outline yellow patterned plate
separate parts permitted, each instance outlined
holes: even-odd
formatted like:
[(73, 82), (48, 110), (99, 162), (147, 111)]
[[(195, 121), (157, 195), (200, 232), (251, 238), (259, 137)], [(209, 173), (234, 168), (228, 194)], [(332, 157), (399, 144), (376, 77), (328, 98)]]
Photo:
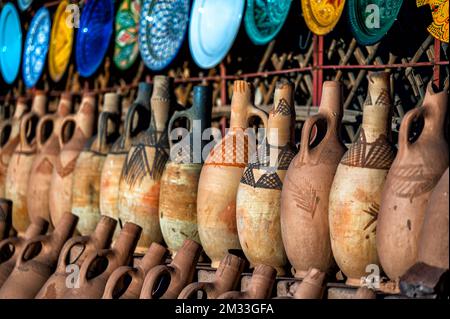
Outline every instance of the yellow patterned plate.
[(74, 35), (74, 26), (71, 24), (78, 19), (73, 19), (74, 12), (67, 8), (69, 4), (68, 0), (63, 0), (59, 5), (55, 14), (51, 35), (49, 54), (49, 73), (53, 81), (58, 82), (63, 76), (69, 63), (72, 51)]
[(416, 3), (418, 7), (428, 4), (431, 8), (433, 20), (432, 24), (427, 28), (430, 34), (439, 40), (444, 42), (449, 43), (449, 0), (417, 0)]
[(302, 9), (306, 23), (309, 29), (315, 34), (320, 35), (324, 35), (332, 31), (332, 30), (338, 22), (344, 8), (345, 0), (301, 0)]

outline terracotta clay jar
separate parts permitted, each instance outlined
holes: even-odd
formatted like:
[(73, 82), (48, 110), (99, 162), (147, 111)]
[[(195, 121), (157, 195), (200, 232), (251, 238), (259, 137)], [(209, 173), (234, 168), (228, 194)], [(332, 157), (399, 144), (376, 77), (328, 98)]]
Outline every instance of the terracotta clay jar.
[(112, 236), (116, 227), (117, 221), (107, 216), (102, 216), (99, 221), (94, 231), (91, 236), (79, 236), (70, 238), (64, 245), (60, 253), (56, 270), (39, 291), (35, 298), (38, 299), (60, 299), (68, 288), (66, 283), (71, 280), (71, 274), (73, 274), (80, 268), (84, 261), (90, 254), (95, 253), (99, 250), (106, 249), (110, 247)]
[(12, 228), (12, 206), (13, 204), (11, 200), (0, 198), (0, 241), (5, 239), (9, 237)]
[[(323, 83), (322, 98), (318, 113), (308, 118), (303, 126), (299, 152), (292, 161), (287, 171), (281, 196), (281, 233), (288, 260), (292, 264), (295, 277), (303, 279), (309, 268), (316, 268), (324, 272), (328, 271), (334, 264), (329, 232), (328, 213), (329, 195), (334, 176), (339, 163), (346, 149), (340, 138), (340, 127), (343, 114), (341, 84), (336, 81), (327, 81)], [(316, 131), (315, 139), (310, 141), (315, 127)]]
[[(140, 83), (139, 85), (137, 98), (129, 108), (127, 114), (124, 124), (124, 133), (116, 141), (112, 146), (104, 162), (101, 174), (100, 185), (100, 193), (99, 198), (101, 214), (117, 219), (119, 218), (118, 202), (119, 194), (119, 185), (122, 168), (131, 145), (139, 133), (148, 128), (150, 120), (150, 97), (152, 89), (152, 85), (145, 83)], [(119, 219), (119, 223), (114, 236), (116, 240), (122, 225)]]
[(196, 269), (195, 267), (201, 253), (202, 249), (199, 244), (192, 240), (187, 239), (172, 261), (169, 265), (160, 265), (153, 268), (147, 273), (141, 290), (140, 299), (176, 299), (184, 287), (193, 281)]
[(102, 299), (139, 299), (146, 274), (153, 268), (164, 263), (167, 253), (167, 249), (164, 247), (156, 243), (152, 243), (144, 256), (135, 267), (126, 266), (122, 266), (118, 268), (112, 273), (107, 282)]
[(45, 115), (46, 111), (47, 98), (44, 92), (37, 91), (33, 100), (31, 112), (23, 116), (20, 122), (20, 140), (14, 152), (11, 157), (8, 168), (5, 185), (5, 197), (13, 201), (13, 226), (19, 233), (23, 233), (29, 225), (30, 221), (27, 204), (27, 194), (31, 169), (35, 157), (38, 150), (38, 146), (36, 142), (36, 130), (39, 120)]
[[(404, 274), (417, 260), (419, 237), (422, 227), (426, 209), (432, 191), (449, 164), (448, 145), (444, 136), (444, 124), (447, 107), (448, 95), (447, 91), (434, 92), (431, 82), (427, 88), (422, 107), (415, 108), (407, 113), (402, 120), (399, 133), (398, 152), (387, 177), (380, 208), (377, 226), (377, 247), (381, 265), (390, 279), (395, 280)], [(410, 133), (414, 121), (423, 118), (423, 130), (411, 142)]]
[[(159, 219), (163, 238), (170, 251), (174, 254), (180, 249), (185, 239), (191, 239), (199, 243), (197, 220), (197, 197), (198, 183), (203, 162), (202, 151), (207, 141), (202, 138), (203, 131), (211, 125), (212, 93), (208, 86), (195, 86), (193, 94), (193, 106), (187, 110), (175, 112), (169, 123), (168, 129), (171, 154), (171, 160), (167, 163), (161, 179), (159, 206)], [(185, 117), (189, 122), (189, 134), (179, 143), (172, 145), (171, 133), (175, 120)]]
[(250, 158), (256, 150), (255, 143), (249, 143), (248, 122), (251, 117), (260, 117), (267, 129), (267, 115), (252, 105), (252, 95), (250, 83), (238, 80), (234, 82), (233, 93), (231, 104), (230, 127), (227, 133), (222, 139), (210, 152), (202, 168), (199, 181), (197, 203), (197, 218), (200, 241), (206, 253), (212, 261), (211, 266), (217, 268), (230, 249), (241, 249), (237, 232), (236, 217), (236, 197), (242, 174)]
[(158, 213), (161, 177), (166, 163), (169, 157), (169, 149), (167, 127), (171, 102), (170, 94), (171, 88), (171, 81), (169, 77), (163, 76), (154, 76), (153, 91), (151, 99), (151, 122), (149, 128), (143, 132), (133, 142), (123, 165), (119, 189), (119, 218), (122, 223), (130, 221), (142, 226), (142, 235), (136, 250), (137, 253), (144, 253), (152, 242), (162, 242), (162, 235), (159, 223), (159, 217)]
[(380, 208), (381, 196), (385, 182), (386, 176), (395, 156), (395, 149), (391, 143), (391, 107), (390, 76), (388, 72), (369, 73), (368, 79), (369, 83), (367, 97), (364, 104), (362, 125), (358, 137), (343, 157), (337, 169), (331, 189), (329, 203), (329, 221), (332, 251), (338, 265), (347, 278), (347, 284), (357, 286), (361, 284), (361, 278), (371, 273), (366, 271), (368, 265), (379, 265), (376, 243), (377, 214)]
[[(60, 128), (59, 135), (60, 153), (56, 158), (52, 174), (50, 190), (49, 205), (51, 218), (53, 225), (57, 224), (64, 212), (71, 211), (72, 205), (72, 183), (73, 173), (77, 159), (87, 141), (93, 134), (95, 115), (95, 95), (92, 93), (84, 93), (81, 104), (77, 114), (66, 116)], [(66, 128), (71, 122), (75, 127), (74, 132), (68, 140), (65, 135)]]
[(74, 281), (74, 286), (64, 291), (62, 299), (99, 299), (103, 296), (105, 287), (108, 279), (113, 272), (119, 267), (126, 265), (130, 265), (133, 257), (133, 253), (141, 233), (141, 227), (132, 223), (126, 223), (121, 230), (118, 238), (111, 249), (107, 249), (99, 250), (88, 255), (85, 259), (80, 268), (78, 282)]
[(0, 242), (0, 287), (1, 287), (13, 270), (15, 266), (17, 260), (20, 254), (22, 249), (27, 241), (38, 236), (46, 233), (48, 226), (48, 222), (40, 218), (38, 218), (31, 223), (23, 236), (15, 237), (11, 237), (4, 240)]
[(27, 299), (34, 298), (45, 283), (55, 270), (59, 254), (64, 244), (72, 235), (75, 229), (78, 218), (74, 215), (67, 212), (61, 218), (55, 229), (51, 234), (43, 236), (38, 236), (27, 240), (20, 251), (14, 268), (8, 278), (0, 289), (0, 299)]
[(181, 292), (178, 297), (178, 299), (214, 299), (226, 292), (235, 290), (240, 282), (241, 275), (246, 265), (246, 260), (232, 254), (227, 254), (221, 262), (218, 269), (216, 270), (214, 280), (211, 282), (198, 282), (187, 285)]
[(238, 291), (230, 291), (221, 295), (216, 299), (267, 299), (271, 297), (275, 281), (276, 275), (276, 270), (270, 266), (262, 265), (257, 265), (254, 270), (249, 284), (248, 289), (242, 292)]
[(109, 93), (104, 95), (104, 104), (103, 109), (99, 116), (98, 124), (97, 135), (88, 140), (83, 150), (78, 157), (73, 173), (72, 188), (72, 212), (80, 218), (76, 228), (81, 235), (90, 235), (94, 230), (101, 217), (99, 203), (100, 183), (101, 173), (106, 156), (111, 146), (118, 137), (120, 116), (119, 111), (119, 96), (115, 93)]
[(428, 265), (444, 269), (449, 269), (449, 169), (447, 169), (431, 194), (428, 206), (426, 210), (423, 224), (419, 238), (418, 249), (418, 261), (425, 263)]
[(29, 217), (32, 222), (37, 218), (42, 218), (46, 220), (50, 223), (49, 192), (52, 174), (56, 159), (60, 152), (59, 135), (61, 125), (65, 117), (71, 112), (72, 106), (72, 96), (68, 93), (63, 93), (59, 102), (56, 113), (43, 116), (39, 122), (37, 128), (36, 140), (38, 152), (35, 157), (32, 165), (29, 180), (27, 194), (27, 204)]
[(13, 116), (9, 119), (1, 121), (0, 126), (0, 198), (5, 197), (5, 184), (7, 171), (10, 160), (12, 155), (16, 148), (19, 143), (20, 137), (20, 123), (23, 116), (27, 113), (28, 109), (27, 103), (27, 99), (23, 97), (19, 97), (17, 102)]
[(252, 267), (257, 264), (264, 264), (274, 267), (279, 275), (285, 275), (284, 267), (287, 261), (281, 236), (280, 217), (280, 201), (284, 178), (290, 163), (296, 153), (294, 141), (295, 109), (293, 97), (294, 85), (288, 82), (278, 82), (274, 95), (274, 105), (269, 114), (266, 138), (258, 147), (258, 151), (251, 157), (247, 166), (243, 173), (237, 192), (236, 203), (236, 211), (237, 227), (240, 244)]

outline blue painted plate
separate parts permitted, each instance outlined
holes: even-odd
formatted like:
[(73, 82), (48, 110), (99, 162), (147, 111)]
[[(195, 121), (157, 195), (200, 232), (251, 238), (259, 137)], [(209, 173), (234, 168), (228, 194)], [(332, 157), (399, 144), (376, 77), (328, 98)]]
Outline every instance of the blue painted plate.
[(43, 7), (37, 11), (30, 24), (26, 38), (24, 48), (22, 71), (25, 86), (29, 88), (34, 87), (41, 76), (45, 66), (46, 57), (48, 52), (51, 27), (51, 23), (50, 14), (47, 8)]
[(24, 11), (29, 8), (33, 1), (34, 0), (18, 0), (17, 2), (18, 6), (21, 11)]
[(15, 80), (19, 71), (22, 52), (22, 33), (20, 21), (18, 13), (14, 5), (8, 2), (3, 8), (0, 15), (0, 70), (4, 79), (7, 84), (12, 84)]
[(215, 66), (222, 61), (230, 49), (237, 35), (242, 20), (245, 4), (245, 0), (195, 0), (193, 5), (189, 30), (189, 43), (192, 57), (198, 66), (207, 69)]
[(88, 0), (82, 10), (80, 21), (80, 27), (78, 30), (76, 44), (76, 61), (79, 74), (84, 77), (88, 77), (95, 73), (101, 64), (107, 52), (113, 31), (114, 13), (114, 4), (112, 0)]
[(142, 58), (147, 67), (155, 71), (163, 69), (169, 65), (177, 55), (185, 37), (187, 26), (189, 19), (190, 0), (144, 0), (143, 6), (141, 10), (141, 14), (139, 30), (139, 47)]

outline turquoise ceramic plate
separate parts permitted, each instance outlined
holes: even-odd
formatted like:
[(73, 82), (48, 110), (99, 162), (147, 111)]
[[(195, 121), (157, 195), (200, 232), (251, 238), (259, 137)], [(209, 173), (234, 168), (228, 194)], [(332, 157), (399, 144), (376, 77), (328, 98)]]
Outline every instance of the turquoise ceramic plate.
[(4, 81), (8, 84), (13, 83), (17, 77), (19, 71), (22, 52), (22, 33), (20, 21), (18, 13), (13, 4), (7, 3), (3, 8), (0, 15), (0, 68)]

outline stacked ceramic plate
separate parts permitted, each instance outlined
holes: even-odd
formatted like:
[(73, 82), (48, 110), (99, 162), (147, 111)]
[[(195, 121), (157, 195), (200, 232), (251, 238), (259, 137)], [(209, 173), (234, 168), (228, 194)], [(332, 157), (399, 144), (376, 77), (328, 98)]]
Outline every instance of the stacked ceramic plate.
[(13, 4), (7, 3), (3, 8), (0, 15), (0, 68), (4, 81), (8, 84), (14, 83), (19, 71), (22, 52), (22, 33), (20, 19), (17, 11)]
[(29, 88), (34, 87), (43, 72), (49, 46), (50, 33), (51, 25), (50, 14), (47, 8), (43, 7), (37, 11), (30, 24), (26, 38), (23, 57), (22, 73), (25, 86)]
[(17, 3), (20, 10), (23, 11), (27, 10), (31, 5), (33, 1), (34, 0), (18, 0)]
[(416, 2), (417, 6), (429, 5), (431, 9), (433, 20), (433, 22), (428, 26), (427, 30), (437, 39), (443, 42), (449, 43), (449, 0), (417, 0)]
[(320, 0), (301, 0), (302, 11), (307, 25), (310, 30), (314, 33), (318, 35), (324, 35), (332, 31), (335, 26), (339, 20), (341, 16), (345, 4), (345, 0), (330, 0), (326, 1)]

